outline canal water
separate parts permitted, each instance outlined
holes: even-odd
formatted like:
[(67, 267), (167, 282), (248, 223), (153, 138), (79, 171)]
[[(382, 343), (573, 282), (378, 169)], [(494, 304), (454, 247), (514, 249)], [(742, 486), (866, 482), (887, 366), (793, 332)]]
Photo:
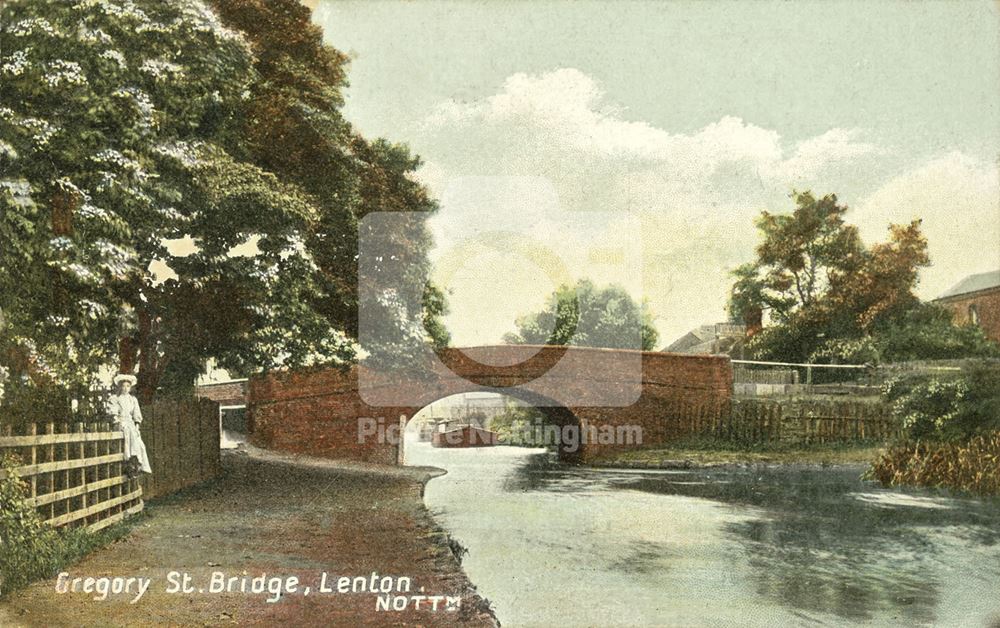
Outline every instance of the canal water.
[(886, 490), (859, 479), (862, 469), (696, 470), (598, 470), (561, 465), (549, 452), (525, 448), (435, 449), (424, 443), (407, 443), (407, 464), (440, 466), (449, 472), (427, 484), (425, 502), (436, 518), (468, 551), (462, 564), (504, 626), (1000, 626), (1000, 502), (943, 496), (927, 491)]

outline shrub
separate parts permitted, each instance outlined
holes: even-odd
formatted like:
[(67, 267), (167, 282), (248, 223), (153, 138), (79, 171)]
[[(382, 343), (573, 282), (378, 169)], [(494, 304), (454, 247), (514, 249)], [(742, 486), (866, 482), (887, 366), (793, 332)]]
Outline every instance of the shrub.
[(984, 363), (966, 367), (956, 376), (920, 375), (894, 380), (883, 386), (883, 396), (890, 405), (894, 416), (902, 423), (904, 440), (963, 441), (977, 435), (1000, 430), (1000, 364)]
[(837, 321), (818, 313), (799, 312), (785, 321), (771, 325), (752, 337), (746, 344), (746, 350), (754, 359), (799, 362), (810, 360), (818, 362), (869, 363), (972, 358), (1000, 358), (1000, 345), (986, 337), (982, 328), (974, 325), (957, 326), (953, 324), (953, 313), (948, 309), (936, 303), (918, 303), (863, 330), (837, 324)]
[(818, 364), (877, 364), (880, 358), (878, 350), (873, 339), (869, 337), (864, 337), (859, 339), (832, 339), (827, 341), (811, 354), (809, 361)]
[(538, 433), (539, 429), (544, 423), (544, 415), (536, 408), (509, 404), (504, 411), (496, 415), (490, 422), (490, 430), (496, 432), (501, 444), (519, 446), (536, 446), (545, 444), (544, 435)]
[(889, 321), (879, 327), (874, 333), (879, 353), (883, 361), (888, 362), (968, 358), (973, 357), (1000, 357), (1000, 345), (988, 339), (979, 326), (954, 326), (952, 312), (943, 306), (933, 303), (921, 303), (898, 318)]
[(20, 588), (35, 580), (52, 576), (64, 566), (73, 563), (92, 551), (126, 535), (139, 517), (116, 523), (95, 533), (83, 527), (55, 529), (44, 523), (35, 509), (26, 503), (27, 485), (11, 471), (18, 465), (17, 459), (7, 455), (0, 462), (1, 475), (0, 480), (0, 595)]
[(446, 537), (446, 543), (449, 549), (460, 565), (464, 557), (464, 556), (468, 554), (469, 550), (457, 540), (449, 534)]
[(14, 457), (5, 456), (0, 465), (4, 477), (0, 478), (0, 581), (3, 591), (14, 590), (37, 578), (49, 575), (57, 568), (62, 551), (60, 535), (41, 520), (34, 508), (26, 504), (27, 486), (12, 470), (17, 466)]

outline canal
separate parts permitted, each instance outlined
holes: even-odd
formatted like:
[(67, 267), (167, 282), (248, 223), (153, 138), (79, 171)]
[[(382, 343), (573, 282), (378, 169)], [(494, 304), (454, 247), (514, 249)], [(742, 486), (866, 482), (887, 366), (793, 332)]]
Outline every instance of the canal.
[(474, 449), (433, 449), (427, 443), (407, 442), (407, 464), (440, 466), (449, 472), (427, 484), (425, 502), (440, 523), (468, 550), (462, 564), (482, 595), (490, 600), (503, 626), (814, 626), (871, 625), (996, 626), (1000, 617), (1000, 503), (936, 495), (930, 492), (886, 490), (859, 479), (862, 468), (719, 469), (686, 471), (600, 470), (562, 465), (543, 450), (506, 447)]

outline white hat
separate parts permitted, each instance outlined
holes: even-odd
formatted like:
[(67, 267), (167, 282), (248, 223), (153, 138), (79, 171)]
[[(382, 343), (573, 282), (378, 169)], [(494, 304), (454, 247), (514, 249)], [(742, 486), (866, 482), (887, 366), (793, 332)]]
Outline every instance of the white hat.
[(130, 384), (135, 385), (138, 379), (133, 375), (127, 374), (117, 374), (113, 380), (114, 385), (118, 385), (122, 382), (129, 382)]

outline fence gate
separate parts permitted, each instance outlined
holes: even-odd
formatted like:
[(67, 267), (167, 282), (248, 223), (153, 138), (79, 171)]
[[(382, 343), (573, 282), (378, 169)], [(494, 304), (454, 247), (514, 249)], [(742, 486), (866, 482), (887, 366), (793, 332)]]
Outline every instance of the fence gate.
[(20, 465), (13, 471), (28, 484), (29, 496), (28, 503), (36, 508), (43, 520), (54, 527), (67, 526), (84, 526), (93, 531), (101, 529), (143, 509), (142, 490), (138, 482), (125, 476), (124, 433), (113, 428), (111, 422), (49, 422), (44, 424), (32, 423), (15, 428), (9, 425), (0, 428), (0, 455), (15, 454), (20, 457)]

